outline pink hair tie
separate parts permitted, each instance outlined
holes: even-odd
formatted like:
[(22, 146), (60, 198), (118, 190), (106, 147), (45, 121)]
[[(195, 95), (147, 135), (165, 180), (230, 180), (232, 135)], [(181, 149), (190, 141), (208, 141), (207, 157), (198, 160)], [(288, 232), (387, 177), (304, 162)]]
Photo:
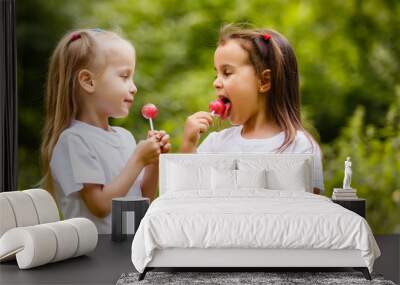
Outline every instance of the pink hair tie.
[(270, 40), (271, 39), (271, 35), (267, 33), (263, 33), (265, 34), (262, 34), (262, 38), (266, 41)]
[(73, 33), (70, 39), (70, 42), (72, 42), (76, 40), (81, 38), (81, 35), (78, 33)]

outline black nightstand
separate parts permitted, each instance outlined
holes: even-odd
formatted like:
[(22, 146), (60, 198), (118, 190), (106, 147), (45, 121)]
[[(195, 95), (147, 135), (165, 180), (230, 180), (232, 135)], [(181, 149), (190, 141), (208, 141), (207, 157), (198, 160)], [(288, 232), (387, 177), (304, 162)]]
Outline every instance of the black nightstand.
[(122, 233), (124, 228), (122, 216), (124, 212), (134, 212), (135, 217), (134, 226), (134, 231), (136, 232), (142, 219), (144, 216), (149, 206), (150, 202), (149, 198), (141, 197), (123, 197), (119, 198), (112, 198), (112, 233), (111, 237), (113, 241), (122, 241), (126, 239), (127, 235)]
[(338, 204), (345, 208), (354, 212), (358, 214), (364, 218), (366, 217), (366, 200), (364, 199), (356, 198), (358, 199), (346, 200), (336, 200), (332, 199), (333, 202)]

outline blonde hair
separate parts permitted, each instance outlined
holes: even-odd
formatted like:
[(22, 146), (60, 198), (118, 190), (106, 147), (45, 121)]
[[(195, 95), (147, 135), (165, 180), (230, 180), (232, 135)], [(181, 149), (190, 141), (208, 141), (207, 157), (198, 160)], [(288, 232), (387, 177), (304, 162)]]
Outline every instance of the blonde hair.
[(50, 162), (54, 148), (58, 140), (60, 135), (70, 124), (71, 120), (76, 117), (78, 109), (76, 94), (78, 90), (78, 75), (80, 70), (87, 68), (91, 68), (97, 65), (105, 66), (105, 57), (99, 56), (99, 39), (120, 39), (125, 41), (121, 36), (114, 32), (95, 29), (81, 29), (66, 34), (58, 43), (50, 59), (46, 85), (45, 108), (45, 122), (42, 133), (41, 157), (43, 177), (41, 181), (42, 187), (48, 191), (55, 197), (55, 193), (53, 181), (50, 168)]

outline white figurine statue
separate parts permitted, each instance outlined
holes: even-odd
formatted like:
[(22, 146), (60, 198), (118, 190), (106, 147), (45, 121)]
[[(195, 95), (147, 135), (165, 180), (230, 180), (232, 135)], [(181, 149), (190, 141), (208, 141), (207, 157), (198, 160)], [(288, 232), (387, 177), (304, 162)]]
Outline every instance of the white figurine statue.
[(343, 189), (352, 189), (351, 186), (352, 169), (351, 168), (352, 164), (351, 159), (350, 157), (347, 157), (345, 163), (344, 179), (343, 182)]

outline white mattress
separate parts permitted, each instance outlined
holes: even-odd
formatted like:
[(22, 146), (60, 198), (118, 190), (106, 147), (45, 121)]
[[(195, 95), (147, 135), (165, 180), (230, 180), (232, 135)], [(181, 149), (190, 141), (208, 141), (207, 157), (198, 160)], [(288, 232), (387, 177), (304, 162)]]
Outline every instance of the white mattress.
[(200, 197), (197, 191), (173, 192), (164, 194), (153, 202), (141, 223), (132, 244), (132, 261), (137, 271), (142, 272), (152, 259), (156, 249), (180, 248), (197, 248), (201, 249), (212, 248), (281, 249), (307, 249), (360, 250), (362, 258), (371, 273), (374, 261), (380, 254), (379, 248), (365, 219), (354, 213), (332, 202), (326, 197), (305, 192), (293, 191), (277, 191), (257, 189), (249, 189), (233, 192), (228, 195), (223, 190), (220, 197), (204, 195)]

